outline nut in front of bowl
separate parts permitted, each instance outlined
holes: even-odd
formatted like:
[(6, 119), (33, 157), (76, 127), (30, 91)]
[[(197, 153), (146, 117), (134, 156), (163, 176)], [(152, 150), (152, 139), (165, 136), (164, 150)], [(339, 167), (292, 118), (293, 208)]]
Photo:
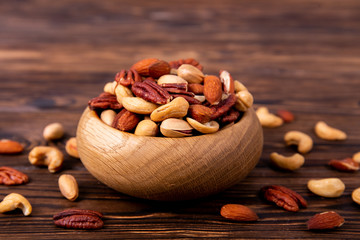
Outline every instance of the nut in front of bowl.
[(168, 62), (154, 58), (140, 60), (129, 69), (124, 69), (117, 73), (114, 81), (107, 83), (104, 88), (104, 92), (89, 101), (89, 108), (95, 111), (104, 123), (119, 130), (145, 136), (183, 137), (217, 132), (226, 126), (240, 120), (244, 112), (251, 108), (253, 103), (253, 98), (251, 94), (243, 84), (235, 80), (228, 71), (221, 70), (218, 75), (207, 75), (198, 61), (191, 59), (180, 61), (172, 61)]

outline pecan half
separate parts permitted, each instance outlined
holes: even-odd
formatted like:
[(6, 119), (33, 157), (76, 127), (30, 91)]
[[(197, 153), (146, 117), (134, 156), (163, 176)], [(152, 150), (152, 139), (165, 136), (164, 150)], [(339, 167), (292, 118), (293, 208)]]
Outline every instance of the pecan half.
[(53, 216), (54, 224), (59, 227), (77, 229), (84, 229), (88, 230), (95, 229), (99, 229), (103, 227), (102, 214), (99, 212), (91, 210), (77, 209), (67, 209)]
[(231, 123), (235, 121), (239, 118), (240, 114), (240, 112), (232, 108), (233, 109), (230, 109), (227, 113), (227, 114), (220, 118), (220, 122), (223, 124), (227, 124)]
[(183, 94), (172, 94), (171, 96), (174, 98), (179, 97), (183, 97), (188, 103), (192, 105), (193, 104), (201, 104), (201, 102), (197, 99), (191, 96)]
[(7, 185), (18, 185), (27, 183), (29, 180), (28, 176), (25, 174), (17, 170), (10, 167), (2, 166), (4, 167), (0, 167), (0, 184)]
[(146, 79), (142, 82), (136, 82), (133, 84), (131, 89), (134, 94), (138, 97), (140, 97), (147, 101), (157, 104), (165, 104), (171, 101), (171, 95), (164, 89), (156, 83), (151, 80), (147, 79)]
[(288, 211), (296, 212), (299, 211), (299, 207), (307, 208), (307, 203), (305, 199), (300, 195), (294, 191), (283, 186), (277, 185), (269, 185), (269, 186), (262, 187), (261, 192), (264, 198), (269, 201), (273, 202), (278, 206), (283, 208)]
[(134, 129), (141, 120), (141, 116), (139, 114), (133, 113), (125, 109), (123, 109), (116, 115), (112, 124), (112, 128), (113, 127), (122, 131), (130, 131)]
[(174, 61), (170, 61), (169, 63), (171, 67), (171, 68), (175, 68), (175, 69), (179, 68), (182, 64), (190, 64), (196, 67), (200, 70), (202, 71), (203, 69), (203, 67), (199, 62), (192, 58), (187, 58), (189, 59), (181, 59)]
[(183, 91), (187, 92), (187, 85), (189, 84), (185, 83), (164, 83), (160, 85), (160, 86), (169, 92), (176, 93), (182, 92)]
[(139, 74), (133, 69), (129, 69), (131, 70), (122, 70), (116, 74), (115, 79), (115, 81), (122, 85), (127, 87), (131, 85), (135, 82), (137, 82), (141, 81), (141, 78)]
[(214, 109), (214, 113), (212, 116), (212, 118), (213, 120), (218, 118), (224, 115), (235, 105), (237, 98), (235, 94), (230, 94), (227, 99), (222, 100), (219, 104), (212, 107)]
[(92, 99), (88, 102), (88, 105), (91, 110), (95, 110), (102, 109), (102, 110), (107, 109), (121, 109), (122, 107), (122, 106), (117, 100), (116, 95), (113, 95), (109, 93), (103, 92), (105, 93), (101, 93), (99, 96)]

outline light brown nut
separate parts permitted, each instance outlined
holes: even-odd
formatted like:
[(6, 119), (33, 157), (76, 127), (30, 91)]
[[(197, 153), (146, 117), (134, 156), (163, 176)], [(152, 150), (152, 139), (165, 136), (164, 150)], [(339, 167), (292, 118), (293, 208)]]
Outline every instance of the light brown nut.
[(360, 169), (359, 163), (355, 162), (352, 158), (346, 158), (342, 160), (334, 160), (336, 159), (330, 160), (328, 164), (332, 167), (340, 171), (348, 172), (352, 172), (357, 171)]
[(340, 216), (340, 215), (333, 211), (329, 211), (327, 212), (323, 212), (315, 215), (308, 220), (307, 225), (308, 230), (318, 230), (331, 229), (342, 226), (345, 222), (344, 218)]
[(332, 198), (340, 197), (343, 193), (345, 189), (345, 184), (338, 178), (325, 178), (323, 179), (317, 179), (309, 180), (307, 184), (308, 189), (315, 194), (323, 197)]
[(288, 131), (284, 136), (284, 140), (287, 146), (292, 145), (297, 145), (297, 151), (303, 154), (307, 153), (311, 150), (313, 146), (313, 142), (312, 138), (308, 135), (302, 132), (298, 131)]
[(290, 189), (280, 185), (271, 185), (267, 186), (264, 186), (260, 191), (264, 198), (269, 201), (273, 202), (278, 206), (283, 208), (288, 211), (296, 212), (299, 211), (300, 206), (301, 207), (306, 208), (307, 206), (307, 202), (301, 195), (294, 191)]
[(338, 140), (345, 140), (347, 137), (346, 133), (338, 129), (331, 127), (324, 122), (325, 121), (319, 121), (315, 126), (315, 132), (318, 137), (325, 140), (329, 140), (333, 141)]
[(12, 211), (18, 208), (22, 210), (23, 214), (26, 216), (30, 215), (32, 211), (32, 207), (29, 201), (23, 196), (17, 193), (12, 193), (8, 195), (0, 202), (0, 213), (9, 212), (7, 211)]
[(124, 86), (120, 84), (115, 88), (115, 91), (116, 99), (118, 103), (122, 104), (122, 98), (127, 97), (133, 97), (132, 91), (127, 87)]
[(205, 96), (201, 95), (195, 95), (194, 98), (200, 102), (202, 103), (205, 102), (206, 99)]
[(223, 91), (222, 90), (222, 84), (220, 80), (217, 76), (210, 75), (206, 75), (204, 79), (204, 95), (206, 99), (211, 105), (215, 105), (219, 103), (221, 100)]
[(278, 110), (277, 113), (278, 116), (283, 119), (284, 122), (287, 123), (293, 122), (295, 118), (292, 112), (291, 112), (287, 110)]
[(258, 217), (256, 213), (251, 209), (243, 205), (237, 204), (227, 204), (222, 207), (220, 212), (221, 216), (222, 216), (227, 219), (237, 221), (250, 221), (248, 222), (257, 221), (258, 219)]
[(113, 95), (115, 95), (115, 89), (118, 83), (115, 81), (111, 81), (113, 82), (109, 82), (105, 84), (103, 91), (109, 93)]
[(71, 138), (66, 142), (65, 149), (68, 154), (73, 157), (78, 158), (79, 158), (79, 154), (78, 153), (76, 137), (73, 137)]
[(354, 190), (353, 189), (352, 196), (352, 200), (356, 203), (360, 205), (360, 187), (358, 188)]
[(260, 107), (256, 110), (256, 114), (262, 126), (265, 127), (274, 128), (283, 125), (283, 120), (275, 115), (269, 112), (268, 108), (264, 107)]
[(61, 169), (63, 162), (63, 156), (62, 152), (55, 147), (43, 146), (38, 146), (33, 148), (29, 154), (28, 158), (31, 164), (38, 166), (48, 166), (48, 168), (49, 172), (54, 173)]
[(253, 101), (254, 101), (253, 97), (251, 93), (247, 91), (240, 91), (236, 93), (237, 100), (235, 104), (235, 108), (239, 111), (243, 111), (244, 112), (253, 105)]
[(234, 81), (232, 77), (228, 71), (223, 70), (221, 71), (220, 72), (220, 79), (223, 84), (224, 92), (227, 93), (235, 93), (235, 90)]
[(183, 64), (178, 68), (177, 73), (177, 75), (185, 80), (190, 83), (202, 83), (204, 79), (204, 75), (203, 72), (196, 67), (190, 64)]
[(248, 91), (248, 89), (239, 81), (235, 80), (234, 83), (235, 94), (236, 93), (242, 91)]
[(118, 113), (114, 119), (113, 124), (112, 122), (112, 127), (117, 129), (121, 131), (125, 131), (127, 132), (133, 130), (141, 120), (142, 119), (141, 115), (134, 113), (131, 112), (125, 109), (124, 109)]
[(352, 159), (358, 163), (360, 163), (360, 152), (358, 152), (354, 154), (352, 158), (354, 158)]
[(159, 122), (164, 120), (168, 118), (181, 118), (185, 116), (186, 116), (187, 112), (188, 112), (189, 104), (183, 97), (178, 97), (168, 103), (159, 107), (152, 112), (150, 116), (151, 120), (155, 122)]
[(19, 142), (6, 139), (1, 139), (0, 142), (0, 154), (16, 154), (21, 153), (24, 149), (24, 148)]
[(159, 106), (155, 104), (147, 101), (142, 98), (138, 97), (125, 97), (123, 98), (122, 99), (122, 103), (124, 108), (131, 112), (141, 114), (150, 114)]
[(147, 119), (139, 122), (136, 128), (134, 133), (135, 135), (144, 136), (156, 136), (158, 132), (158, 127), (156, 123), (151, 120)]
[(114, 110), (110, 109), (108, 109), (103, 111), (102, 110), (100, 117), (103, 122), (108, 125), (111, 126), (113, 122), (115, 117), (117, 114)]
[(191, 126), (192, 127), (198, 131), (205, 134), (208, 134), (216, 132), (219, 130), (219, 123), (215, 121), (205, 122), (207, 123), (201, 123), (197, 121), (194, 119), (190, 118), (186, 118), (187, 121)]
[(75, 178), (71, 175), (67, 174), (64, 174), (59, 177), (58, 182), (59, 187), (60, 191), (64, 197), (71, 201), (75, 201), (78, 197), (79, 195), (79, 191), (77, 182)]
[(171, 137), (173, 138), (180, 137), (184, 137), (191, 136), (193, 128), (185, 121), (181, 119), (173, 118), (169, 118), (162, 121), (162, 122), (160, 126), (160, 130), (163, 135), (167, 137)]
[(300, 168), (304, 163), (305, 162), (305, 158), (300, 154), (296, 153), (291, 156), (286, 157), (275, 152), (272, 152), (270, 156), (271, 161), (278, 167), (284, 169), (293, 171)]
[(60, 123), (51, 123), (46, 126), (43, 131), (43, 137), (47, 140), (56, 140), (62, 138), (64, 134), (64, 129), (62, 124)]
[(188, 84), (188, 82), (184, 79), (178, 76), (172, 75), (167, 74), (169, 75), (164, 75), (159, 78), (157, 82), (158, 85), (169, 84)]

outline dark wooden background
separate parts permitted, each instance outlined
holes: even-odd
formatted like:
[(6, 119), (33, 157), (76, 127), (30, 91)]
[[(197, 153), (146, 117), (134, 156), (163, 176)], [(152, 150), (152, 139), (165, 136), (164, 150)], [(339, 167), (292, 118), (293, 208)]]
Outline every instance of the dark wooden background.
[[(79, 1), (13, 0), (0, 2), (0, 138), (10, 138), (26, 144), (25, 153), (13, 156), (0, 156), (1, 165), (14, 167), (28, 174), (31, 179), (30, 184), (12, 187), (0, 186), (0, 198), (14, 191), (23, 194), (33, 204), (33, 213), (27, 218), (18, 211), (0, 215), (0, 239), (9, 239), (146, 239), (203, 237), (209, 239), (246, 238), (282, 239), (299, 238), (360, 239), (360, 206), (351, 201), (351, 191), (360, 186), (359, 173), (339, 173), (326, 165), (331, 158), (345, 158), (360, 150), (360, 1), (354, 0), (234, 1), (229, 0), (215, 1), (178, 1)], [(52, 175), (47, 169), (31, 166), (26, 157), (33, 146), (48, 144), (42, 138), (42, 130), (46, 124), (57, 121), (65, 126), (67, 135), (63, 140), (49, 144), (59, 146), (63, 151), (66, 138), (75, 135), (78, 120), (89, 99), (97, 95), (105, 83), (112, 80), (116, 72), (143, 58), (154, 57), (166, 60), (194, 57), (204, 65), (206, 73), (216, 73), (220, 69), (227, 69), (237, 79), (242, 81), (254, 95), (256, 107), (264, 104), (272, 111), (287, 109), (295, 113), (296, 121), (276, 129), (264, 129), (264, 149), (259, 164), (244, 181), (217, 195), (193, 201), (173, 203), (155, 202), (132, 198), (106, 187), (89, 174), (79, 160), (66, 156), (64, 170)], [(285, 154), (292, 154), (295, 148), (285, 147), (282, 138), (288, 130), (300, 130), (312, 135), (315, 144), (312, 152), (306, 155), (305, 165), (296, 172), (280, 171), (270, 166), (269, 154), (274, 151)], [(51, 215), (70, 207), (98, 210), (104, 214), (105, 228), (95, 231), (68, 230), (55, 227)], [(308, 200), (309, 207), (296, 213), (287, 212), (258, 198), (258, 190), (266, 184), (281, 184), (297, 191)], [(340, 177), (347, 186), (342, 198), (326, 199), (314, 195), (307, 190), (306, 184), (309, 179), (319, 177)], [(305, 223), (311, 215), (328, 210), (335, 210), (347, 220), (340, 229), (317, 233), (307, 231)], [(261, 219), (255, 223), (238, 223), (225, 220), (218, 214), (221, 206), (228, 203), (244, 204), (255, 210)], [(348, 132), (348, 140), (340, 142), (328, 142), (315, 137), (312, 127), (319, 119)], [(81, 197), (75, 202), (71, 202), (62, 197), (58, 189), (57, 180), (61, 173), (70, 173), (78, 179)]]

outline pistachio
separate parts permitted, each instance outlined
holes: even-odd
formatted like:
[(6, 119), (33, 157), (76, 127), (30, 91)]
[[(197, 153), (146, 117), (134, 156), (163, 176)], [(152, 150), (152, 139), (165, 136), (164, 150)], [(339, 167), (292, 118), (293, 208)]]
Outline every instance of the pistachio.
[(149, 114), (153, 112), (153, 111), (159, 106), (155, 104), (147, 101), (142, 98), (138, 97), (123, 97), (122, 100), (123, 107), (129, 111), (134, 113), (143, 114)]
[(147, 119), (139, 122), (136, 128), (134, 133), (135, 135), (144, 136), (156, 136), (158, 131), (158, 127), (156, 123), (151, 120)]
[(169, 84), (169, 83), (173, 84), (173, 83), (177, 84), (182, 83), (187, 83), (185, 84), (189, 83), (184, 79), (178, 76), (174, 75), (167, 74), (169, 75), (164, 75), (159, 78), (157, 82), (160, 85), (165, 84)]
[(197, 121), (194, 119), (188, 117), (187, 119), (186, 117), (187, 122), (195, 129), (200, 132), (205, 134), (217, 132), (219, 129), (219, 125), (216, 121), (212, 121), (204, 123), (201, 123)]
[(168, 118), (181, 118), (185, 116), (186, 116), (189, 107), (189, 103), (182, 97), (178, 97), (176, 98), (170, 102), (157, 108), (152, 112), (150, 116), (151, 120), (157, 122), (162, 121)]
[(178, 68), (177, 72), (178, 76), (186, 80), (187, 82), (192, 83), (202, 83), (204, 79), (204, 75), (201, 70), (200, 70), (194, 66), (189, 64), (183, 64)]
[(193, 97), (202, 103), (203, 101), (204, 103), (206, 99), (205, 96), (201, 95), (196, 95)]
[(174, 137), (174, 138), (178, 137), (182, 137), (191, 136), (193, 128), (185, 121), (181, 119), (173, 118), (168, 118), (162, 122), (160, 126), (160, 130), (163, 135), (167, 137)]

